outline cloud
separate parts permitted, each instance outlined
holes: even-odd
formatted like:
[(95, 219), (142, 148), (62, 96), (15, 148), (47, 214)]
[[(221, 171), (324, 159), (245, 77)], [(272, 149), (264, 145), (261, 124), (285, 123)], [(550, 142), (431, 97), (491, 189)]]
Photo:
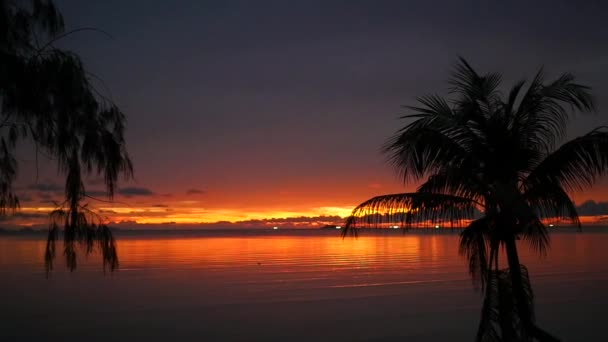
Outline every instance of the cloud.
[(296, 217), (278, 218), (254, 219), (234, 222), (237, 224), (261, 224), (265, 225), (272, 224), (290, 224), (303, 225), (313, 223), (317, 223), (321, 222), (326, 223), (340, 223), (345, 220), (341, 217), (336, 215), (329, 216), (302, 216)]
[(127, 188), (122, 188), (117, 191), (117, 193), (121, 195), (126, 197), (141, 196), (151, 196), (155, 195), (155, 193), (149, 189), (145, 188), (137, 187), (125, 187)]
[(27, 187), (29, 190), (33, 190), (41, 192), (54, 192), (54, 193), (58, 192), (62, 192), (64, 191), (64, 187), (63, 187), (58, 184), (49, 182), (50, 183), (38, 183), (32, 184)]
[(203, 223), (177, 223), (168, 218), (166, 222), (158, 223), (138, 223), (135, 219), (139, 217), (162, 216), (162, 213), (144, 212), (133, 212), (126, 214), (131, 218), (123, 219), (116, 217), (114, 222), (111, 222), (111, 226), (126, 229), (156, 229), (163, 230), (168, 229), (167, 224), (176, 225), (169, 229), (225, 229), (229, 228), (234, 229), (247, 229), (251, 228), (260, 229), (268, 229), (274, 226), (279, 226), (282, 228), (312, 228), (310, 229), (320, 228), (326, 225), (343, 225), (344, 219), (338, 216), (307, 216), (283, 218), (257, 219), (237, 221), (233, 222), (229, 221), (222, 221)]
[(597, 202), (592, 200), (588, 200), (583, 203), (577, 207), (578, 214), (581, 216), (589, 216), (608, 215), (608, 202)]
[(41, 202), (49, 202), (58, 201), (58, 199), (54, 196), (50, 194), (41, 192), (37, 194), (37, 196)]
[(187, 190), (186, 193), (188, 195), (194, 195), (205, 194), (206, 192), (206, 191), (194, 188)]
[(152, 207), (166, 208), (170, 207), (168, 205), (164, 204), (154, 204), (156, 205), (152, 205)]
[(21, 203), (30, 202), (34, 201), (33, 197), (27, 194), (23, 194), (25, 195), (19, 195), (18, 198)]
[(102, 209), (98, 210), (98, 213), (101, 214), (119, 214), (119, 213), (113, 210), (109, 209)]
[(103, 178), (99, 177), (97, 178), (95, 178), (86, 180), (86, 183), (90, 185), (105, 185), (105, 180)]
[(33, 212), (35, 213), (27, 212), (23, 212), (19, 211), (15, 213), (10, 215), (4, 215), (0, 216), (0, 222), (15, 221), (17, 221), (21, 219), (29, 220), (36, 219), (48, 219), (49, 215), (48, 213), (42, 212)]
[(44, 199), (39, 201), (39, 203), (42, 205), (47, 205), (55, 207), (59, 206), (61, 201), (52, 199)]
[(105, 197), (109, 194), (105, 191), (101, 190), (86, 190), (86, 195), (94, 197)]

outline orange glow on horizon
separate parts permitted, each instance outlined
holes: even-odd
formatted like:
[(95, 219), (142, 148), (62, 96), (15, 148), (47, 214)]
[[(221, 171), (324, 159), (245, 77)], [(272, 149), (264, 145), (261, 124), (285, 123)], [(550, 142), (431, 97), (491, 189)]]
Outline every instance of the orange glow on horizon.
[[(100, 207), (95, 210), (105, 222), (111, 224), (127, 223), (138, 224), (199, 224), (252, 222), (261, 225), (269, 224), (291, 226), (305, 225), (311, 227), (327, 224), (334, 224), (337, 217), (345, 218), (350, 215), (354, 207), (341, 207), (333, 206), (309, 208), (298, 208), (290, 210), (268, 209), (256, 209), (244, 210), (217, 208), (189, 207), (189, 206), (169, 208), (154, 206), (131, 207), (118, 206), (114, 207)], [(48, 215), (55, 207), (21, 207), (18, 212), (23, 214), (15, 218), (17, 226), (34, 226), (48, 223)], [(608, 222), (608, 216), (580, 216), (580, 222), (585, 225), (594, 225)], [(556, 220), (546, 220), (545, 224), (554, 224), (558, 225), (569, 224), (569, 222)], [(447, 220), (443, 225), (449, 224)], [(466, 224), (466, 219), (461, 222)]]
[[(298, 218), (329, 217), (347, 217), (354, 207), (341, 207), (331, 206), (288, 210), (256, 209), (244, 211), (233, 209), (191, 207), (187, 206), (170, 208), (151, 206), (141, 207), (100, 207), (95, 210), (104, 221), (109, 223), (130, 222), (141, 224), (161, 224), (165, 223), (188, 224), (227, 222), (231, 223), (244, 221)], [(18, 210), (25, 214), (39, 214), (43, 219), (48, 220), (42, 216), (47, 215), (57, 208), (49, 207), (23, 207)], [(29, 226), (39, 222), (40, 220), (21, 219), (19, 225)]]

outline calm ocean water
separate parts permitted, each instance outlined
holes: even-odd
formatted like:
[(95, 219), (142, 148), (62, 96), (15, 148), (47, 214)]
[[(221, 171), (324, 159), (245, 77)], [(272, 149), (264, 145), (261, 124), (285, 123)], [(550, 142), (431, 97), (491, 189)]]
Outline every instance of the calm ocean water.
[[(464, 261), (458, 254), (458, 235), (453, 233), (364, 234), (358, 238), (342, 238), (334, 231), (303, 232), (266, 231), (251, 233), (240, 232), (120, 235), (118, 239), (120, 270), (103, 274), (99, 257), (94, 255), (82, 260), (74, 273), (67, 272), (59, 252), (56, 268), (47, 280), (45, 276), (43, 260), (45, 244), (42, 236), (0, 236), (0, 341), (331, 341), (472, 341), (476, 331), (482, 299), (473, 289)], [(541, 259), (522, 248), (522, 261), (529, 267), (536, 296), (537, 318), (539, 325), (566, 341), (608, 341), (608, 292), (608, 230), (590, 228), (581, 233), (557, 232), (552, 234), (552, 247), (547, 257)]]

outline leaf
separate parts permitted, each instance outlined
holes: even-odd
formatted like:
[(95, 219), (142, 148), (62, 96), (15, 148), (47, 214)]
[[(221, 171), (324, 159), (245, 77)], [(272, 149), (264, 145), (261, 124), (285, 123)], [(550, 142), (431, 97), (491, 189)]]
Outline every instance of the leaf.
[(541, 187), (549, 188), (561, 187), (569, 191), (579, 191), (593, 185), (598, 176), (605, 175), (608, 169), (608, 127), (600, 127), (580, 137), (574, 139), (564, 144), (554, 152), (549, 155), (540, 163), (536, 167), (526, 178), (523, 183), (523, 188), (529, 191), (535, 187)]
[(491, 266), (490, 255), (491, 251), (489, 250), (490, 242), (490, 220), (486, 217), (471, 222), (460, 234), (460, 239), (459, 254), (463, 256), (468, 260), (469, 272), (476, 288), (479, 284), (483, 292)]
[(449, 221), (458, 223), (463, 220), (472, 218), (476, 209), (476, 204), (472, 200), (456, 196), (440, 194), (420, 193), (402, 193), (374, 197), (356, 207), (346, 221), (343, 231), (343, 235), (347, 235), (349, 232), (355, 233), (354, 228), (359, 226), (372, 227), (379, 227), (383, 224), (392, 223), (410, 224), (428, 221), (432, 222), (441, 221)]

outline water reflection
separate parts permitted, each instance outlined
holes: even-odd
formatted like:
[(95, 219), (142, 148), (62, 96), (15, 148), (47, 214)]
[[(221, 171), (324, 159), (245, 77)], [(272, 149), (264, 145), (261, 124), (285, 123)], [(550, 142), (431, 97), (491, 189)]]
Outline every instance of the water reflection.
[[(101, 257), (103, 271), (109, 270), (114, 271), (119, 265), (116, 243), (112, 232), (109, 226), (93, 224), (76, 227), (65, 228), (60, 234), (58, 223), (53, 222), (48, 232), (46, 243), (44, 259), (47, 278), (53, 269), (56, 257), (57, 242), (59, 235), (63, 235), (63, 256), (65, 259), (66, 265), (70, 271), (74, 271), (78, 264), (78, 260), (88, 256), (96, 251)], [(55, 212), (61, 212), (60, 210)]]
[[(121, 265), (117, 271), (104, 275), (101, 271), (101, 255), (94, 253), (79, 261), (77, 273), (57, 266), (49, 280), (45, 279), (44, 258), (46, 240), (38, 237), (0, 237), (0, 299), (5, 307), (0, 316), (6, 324), (0, 335), (0, 340), (128, 340), (134, 338), (154, 341), (166, 339), (247, 340), (244, 336), (254, 336), (270, 340), (361, 340), (385, 337), (389, 340), (473, 340), (483, 298), (472, 290), (464, 260), (458, 256), (458, 238), (457, 234), (372, 236), (363, 235), (356, 239), (343, 239), (336, 235), (323, 234), (291, 235), (280, 235), (148, 237), (134, 236), (117, 236), (117, 244)], [(607, 256), (608, 234), (566, 234), (552, 236), (553, 247), (545, 260), (522, 252), (522, 259), (529, 268), (542, 326), (565, 340), (597, 338), (598, 334), (584, 336), (585, 329), (592, 331), (608, 302), (603, 285), (608, 279)], [(104, 329), (100, 329), (96, 322), (104, 322)], [(175, 328), (159, 330), (168, 324)], [(69, 326), (61, 322), (79, 322)]]

